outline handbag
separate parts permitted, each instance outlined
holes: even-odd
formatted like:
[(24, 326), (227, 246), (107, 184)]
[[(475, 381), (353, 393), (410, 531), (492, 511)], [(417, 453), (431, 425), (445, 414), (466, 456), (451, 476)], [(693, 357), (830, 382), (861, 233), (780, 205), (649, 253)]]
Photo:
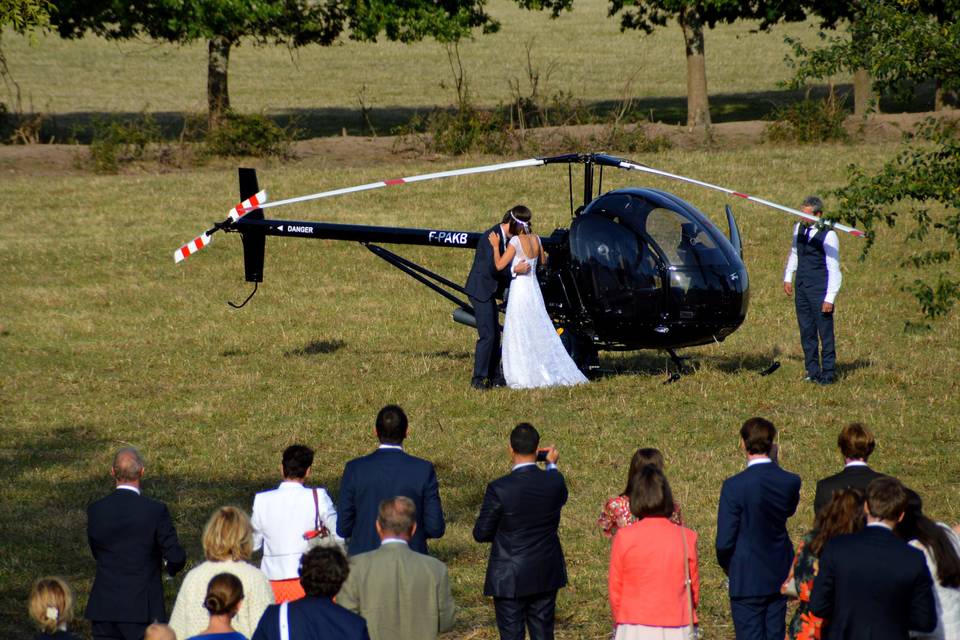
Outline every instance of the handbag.
[(798, 587), (794, 573), (794, 568), (796, 564), (796, 558), (792, 564), (789, 573), (780, 590), (781, 595), (787, 596), (789, 598), (799, 598), (799, 594)]
[(314, 528), (304, 533), (303, 536), (308, 542), (308, 550), (317, 547), (325, 547), (338, 548), (342, 553), (343, 549), (342, 544), (338, 541), (336, 537), (326, 526), (322, 521), (320, 517), (318, 492), (316, 488), (312, 489), (315, 511), (315, 521)]
[(687, 542), (683, 526), (679, 526), (683, 547), (684, 555), (683, 559), (684, 575), (684, 580), (687, 597), (686, 601), (689, 619), (689, 636), (690, 640), (697, 640), (698, 636), (698, 627), (694, 624), (693, 605), (692, 582), (689, 569), (689, 555)]
[(683, 583), (687, 591), (687, 615), (691, 617), (689, 627), (690, 631), (689, 640), (696, 640), (699, 635), (697, 627), (693, 622), (693, 587), (691, 586), (694, 582), (690, 578), (690, 553), (687, 549), (687, 536), (683, 531), (683, 527), (680, 525), (680, 538), (683, 542)]

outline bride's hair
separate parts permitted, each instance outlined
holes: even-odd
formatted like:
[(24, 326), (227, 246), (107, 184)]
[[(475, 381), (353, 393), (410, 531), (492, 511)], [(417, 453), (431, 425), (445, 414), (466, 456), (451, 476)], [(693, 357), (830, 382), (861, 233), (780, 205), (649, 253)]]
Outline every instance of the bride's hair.
[(529, 208), (524, 205), (520, 204), (508, 210), (504, 216), (503, 223), (509, 224), (509, 232), (513, 235), (519, 235), (522, 231), (526, 233), (531, 233), (532, 229), (531, 221), (532, 217), (532, 213)]

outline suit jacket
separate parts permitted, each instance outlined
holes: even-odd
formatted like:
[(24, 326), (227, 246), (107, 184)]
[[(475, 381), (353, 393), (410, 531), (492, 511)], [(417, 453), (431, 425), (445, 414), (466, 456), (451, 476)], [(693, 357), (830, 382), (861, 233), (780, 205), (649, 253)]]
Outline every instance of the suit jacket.
[(451, 593), (447, 566), (438, 559), (415, 552), (402, 542), (389, 542), (372, 551), (352, 556), (349, 576), (337, 596), (337, 603), (366, 619), (372, 640), (434, 640), (439, 633), (453, 629), (455, 606)]
[(793, 548), (785, 524), (798, 507), (801, 477), (780, 468), (775, 462), (752, 465), (742, 472), (727, 479), (723, 484), (719, 500), (716, 548), (718, 562), (729, 578), (729, 596), (734, 597), (752, 597), (779, 594), (781, 586), (788, 574), (793, 557)]
[(563, 475), (557, 470), (543, 470), (535, 465), (526, 465), (488, 484), (473, 534), (476, 542), (492, 542), (484, 585), (484, 596), (515, 598), (557, 590), (567, 584), (565, 561), (558, 534), (561, 509), (567, 500), (568, 494)]
[[(289, 603), (288, 608), (289, 635), (292, 640), (370, 640), (366, 623), (363, 618), (334, 603), (328, 598), (305, 597)], [(260, 620), (251, 640), (280, 640), (279, 619), (280, 605), (269, 605)]]
[(822, 639), (827, 640), (908, 640), (910, 630), (929, 632), (935, 629), (937, 620), (931, 577), (922, 552), (909, 546), (884, 527), (868, 526), (860, 532), (836, 537), (828, 541), (821, 553), (818, 574), (815, 578), (810, 603), (810, 612), (825, 619)]
[(180, 544), (166, 504), (143, 496), (132, 490), (118, 488), (111, 494), (89, 505), (87, 511), (88, 522), (87, 526), (88, 540), (96, 565), (96, 573), (84, 616), (91, 621), (137, 623), (165, 622), (167, 620), (161, 578), (162, 561), (166, 560), (168, 573), (172, 576), (183, 568), (186, 562), (186, 554)]
[(496, 295), (502, 296), (503, 290), (509, 285), (510, 275), (510, 269), (509, 265), (502, 270), (497, 270), (495, 266), (493, 250), (487, 238), (491, 232), (496, 232), (500, 237), (500, 248), (501, 256), (506, 250), (507, 241), (499, 224), (484, 231), (477, 245), (473, 263), (465, 287), (468, 295), (482, 302), (486, 302)]
[(829, 504), (835, 491), (851, 488), (865, 491), (867, 486), (874, 479), (884, 475), (864, 465), (845, 466), (841, 472), (817, 481), (814, 502), (814, 512), (818, 513)]
[(260, 568), (269, 580), (298, 579), (300, 558), (308, 549), (308, 541), (303, 538), (304, 533), (314, 528), (318, 505), (322, 523), (335, 535), (337, 530), (337, 514), (332, 501), (323, 488), (317, 488), (317, 506), (313, 498), (313, 489), (298, 482), (283, 481), (277, 489), (257, 493), (254, 499), (251, 521), (253, 528), (253, 550), (264, 548)]
[(417, 516), (417, 528), (410, 542), (410, 548), (420, 553), (427, 553), (426, 538), (441, 538), (446, 530), (436, 473), (431, 462), (407, 454), (400, 449), (380, 448), (371, 454), (349, 461), (345, 467), (341, 483), (337, 532), (343, 538), (349, 538), (348, 547), (351, 556), (378, 548), (380, 541), (375, 527), (380, 501), (400, 495), (406, 496), (415, 502)]

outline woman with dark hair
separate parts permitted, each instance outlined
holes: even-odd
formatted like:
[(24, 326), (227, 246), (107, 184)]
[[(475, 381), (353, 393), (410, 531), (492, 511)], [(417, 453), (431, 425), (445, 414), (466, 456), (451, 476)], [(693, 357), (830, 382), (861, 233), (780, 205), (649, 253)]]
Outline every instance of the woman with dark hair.
[(937, 628), (930, 634), (910, 633), (915, 638), (950, 640), (960, 638), (960, 536), (946, 524), (935, 522), (922, 513), (922, 501), (917, 493), (908, 489), (908, 505), (903, 519), (897, 527), (897, 533), (911, 545), (923, 551), (931, 575), (934, 579), (934, 593), (937, 611)]
[(283, 636), (280, 628), (286, 629), (289, 638), (296, 640), (370, 640), (365, 619), (332, 601), (349, 575), (349, 565), (347, 559), (339, 549), (331, 547), (314, 547), (302, 556), (300, 562), (300, 582), (307, 596), (297, 600), (267, 607), (251, 640), (280, 640)]
[(790, 573), (782, 589), (783, 594), (799, 599), (797, 608), (787, 627), (787, 632), (789, 640), (819, 640), (823, 620), (809, 612), (810, 599), (813, 583), (818, 571), (818, 559), (826, 542), (835, 536), (857, 532), (865, 526), (864, 495), (857, 489), (845, 489), (834, 492), (831, 501), (816, 516), (813, 530), (807, 534), (799, 544)]
[(653, 465), (646, 465), (637, 474), (630, 496), (630, 509), (637, 521), (619, 531), (613, 540), (608, 578), (609, 599), (616, 628), (614, 640), (688, 640), (694, 637), (699, 589), (696, 546), (697, 534), (670, 521), (674, 506), (670, 487), (663, 473)]
[(240, 609), (244, 597), (243, 586), (239, 578), (230, 573), (220, 573), (212, 578), (209, 583), (203, 605), (209, 614), (209, 623), (206, 629), (187, 640), (246, 640), (245, 636), (233, 629), (231, 621)]
[[(588, 381), (568, 354), (546, 309), (536, 272), (538, 262), (547, 262), (540, 238), (532, 232), (531, 219), (533, 215), (525, 205), (516, 205), (504, 216), (504, 222), (508, 222), (510, 238), (502, 255), (500, 249), (500, 234), (495, 231), (488, 236), (492, 248), (495, 267), (499, 272), (511, 264), (510, 273), (514, 275), (509, 288), (502, 340), (502, 365), (505, 382), (512, 388), (532, 388), (577, 385)], [(515, 269), (520, 262), (529, 263), (529, 270), (521, 273)]]
[[(644, 466), (652, 465), (663, 472), (664, 466), (664, 459), (662, 454), (657, 448), (641, 448), (636, 451), (631, 460), (626, 487), (622, 493), (607, 500), (599, 517), (597, 523), (605, 537), (612, 539), (618, 530), (630, 524), (636, 520), (630, 510), (629, 498), (637, 477)], [(683, 525), (680, 503), (674, 502), (670, 520), (676, 524)]]

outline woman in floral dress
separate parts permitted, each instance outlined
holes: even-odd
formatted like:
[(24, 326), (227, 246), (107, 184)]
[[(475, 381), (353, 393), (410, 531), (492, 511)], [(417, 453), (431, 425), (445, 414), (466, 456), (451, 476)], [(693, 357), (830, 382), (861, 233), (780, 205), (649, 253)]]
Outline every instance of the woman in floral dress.
[(863, 528), (865, 521), (863, 507), (864, 495), (856, 489), (846, 489), (834, 492), (831, 502), (817, 515), (814, 528), (799, 544), (791, 570), (782, 590), (786, 594), (795, 597), (799, 600), (796, 610), (787, 627), (787, 639), (792, 640), (820, 640), (822, 619), (812, 614), (809, 610), (810, 598), (814, 580), (818, 572), (818, 560), (824, 546), (829, 539), (838, 535), (856, 532)]
[[(640, 472), (648, 464), (663, 472), (664, 460), (662, 453), (657, 448), (640, 448), (635, 453), (632, 458), (628, 474), (627, 484), (624, 492), (607, 500), (602, 511), (597, 523), (605, 537), (612, 539), (618, 530), (636, 521), (630, 510), (629, 497)], [(674, 510), (670, 518), (673, 523), (683, 526), (682, 517), (680, 505), (674, 501)]]

